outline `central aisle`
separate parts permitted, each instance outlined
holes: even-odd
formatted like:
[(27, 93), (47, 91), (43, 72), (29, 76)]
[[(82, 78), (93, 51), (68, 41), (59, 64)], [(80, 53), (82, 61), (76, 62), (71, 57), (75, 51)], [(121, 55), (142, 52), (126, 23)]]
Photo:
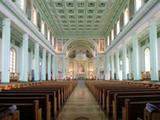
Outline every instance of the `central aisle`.
[(83, 80), (79, 80), (78, 83), (77, 87), (76, 87), (71, 95), (67, 101), (60, 114), (57, 120), (107, 120), (103, 112), (100, 107), (91, 93), (85, 85), (85, 82)]

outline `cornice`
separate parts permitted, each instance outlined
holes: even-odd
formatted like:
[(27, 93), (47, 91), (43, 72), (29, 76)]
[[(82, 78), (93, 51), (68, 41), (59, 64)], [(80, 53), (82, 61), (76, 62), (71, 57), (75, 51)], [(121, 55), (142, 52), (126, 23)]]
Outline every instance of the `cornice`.
[(114, 6), (113, 7), (111, 11), (107, 21), (108, 21), (106, 25), (105, 26), (104, 35), (107, 36), (111, 30), (111, 28), (112, 30), (115, 23), (116, 20), (117, 22), (117, 20), (122, 13), (124, 9), (128, 3), (128, 0), (118, 0)]
[(160, 1), (158, 0), (151, 0), (147, 2), (138, 12), (134, 15), (132, 20), (130, 21), (129, 22), (122, 30), (118, 35), (116, 38), (116, 39), (113, 40), (110, 46), (108, 46), (108, 47), (105, 51), (106, 54), (108, 54), (112, 49), (115, 45), (118, 45), (116, 44), (122, 40), (122, 38), (123, 38), (130, 32), (139, 21), (143, 19), (146, 14)]
[[(35, 25), (29, 20), (28, 19), (24, 12), (18, 8), (12, 1), (8, 0), (2, 0), (2, 3), (4, 6), (6, 8), (22, 23), (36, 36), (41, 42), (45, 44), (45, 47), (47, 47), (51, 53), (55, 55), (56, 54), (55, 51), (54, 51), (52, 46), (49, 42), (44, 36), (44, 35), (41, 34), (43, 33), (40, 33)], [(21, 28), (23, 32), (24, 30), (27, 34), (27, 31)], [(5, 14), (2, 10), (1, 12), (5, 15)], [(15, 22), (14, 20), (13, 22)]]

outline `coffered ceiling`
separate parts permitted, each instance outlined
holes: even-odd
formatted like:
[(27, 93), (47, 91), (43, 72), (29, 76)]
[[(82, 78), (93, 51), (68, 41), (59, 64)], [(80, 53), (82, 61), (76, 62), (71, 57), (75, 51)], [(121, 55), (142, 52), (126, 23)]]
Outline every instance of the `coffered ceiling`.
[(56, 36), (61, 37), (69, 38), (72, 37), (86, 37), (84, 36), (91, 37), (103, 37), (106, 30), (105, 31), (108, 19), (109, 21), (110, 14), (112, 14), (115, 7), (115, 5), (119, 4), (122, 0), (34, 0), (36, 5), (44, 19), (46, 19), (52, 28), (56, 35)]

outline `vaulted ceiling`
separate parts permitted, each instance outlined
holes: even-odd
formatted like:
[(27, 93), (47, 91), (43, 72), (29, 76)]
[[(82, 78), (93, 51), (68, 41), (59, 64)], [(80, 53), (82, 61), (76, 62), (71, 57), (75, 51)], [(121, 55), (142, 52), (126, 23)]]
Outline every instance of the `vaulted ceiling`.
[(39, 10), (44, 19), (49, 23), (53, 30), (56, 35), (56, 36), (61, 37), (68, 38), (73, 37), (71, 38), (77, 37), (81, 38), (86, 37), (93, 37), (91, 38), (103, 37), (111, 20), (113, 20), (110, 18), (115, 16), (114, 15), (118, 9), (117, 5), (121, 5), (122, 1), (124, 2), (124, 0), (34, 0), (35, 4)]
[(92, 58), (94, 55), (94, 53), (96, 50), (95, 46), (90, 42), (85, 40), (76, 40), (78, 41), (74, 41), (68, 45), (67, 49), (68, 53), (68, 56), (71, 58), (75, 58), (76, 54), (83, 53), (85, 53), (86, 54), (88, 58)]

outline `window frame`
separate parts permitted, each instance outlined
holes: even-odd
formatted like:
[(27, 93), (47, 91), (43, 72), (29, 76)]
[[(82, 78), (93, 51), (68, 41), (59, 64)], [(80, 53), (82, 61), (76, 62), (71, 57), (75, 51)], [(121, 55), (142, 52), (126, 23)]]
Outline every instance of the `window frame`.
[[(144, 69), (145, 69), (145, 72), (149, 72), (151, 70), (151, 64), (150, 64), (150, 48), (149, 47), (147, 47), (144, 49)], [(148, 58), (146, 54), (147, 54), (147, 50), (149, 50), (149, 53), (148, 53), (149, 54), (149, 57)], [(146, 62), (146, 60), (149, 60), (149, 61)], [(147, 58), (146, 57), (147, 57)]]
[(17, 56), (16, 49), (12, 47), (11, 49), (10, 47), (10, 61), (9, 68), (10, 72), (15, 73), (16, 71), (16, 66)]

